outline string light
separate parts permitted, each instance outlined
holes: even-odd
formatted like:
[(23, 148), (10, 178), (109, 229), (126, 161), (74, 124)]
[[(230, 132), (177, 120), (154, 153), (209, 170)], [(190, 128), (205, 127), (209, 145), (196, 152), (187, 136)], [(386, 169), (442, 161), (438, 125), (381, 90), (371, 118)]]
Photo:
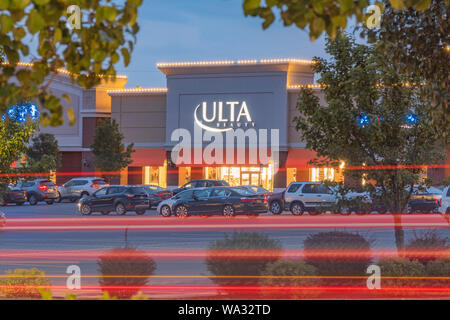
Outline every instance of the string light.
[[(33, 63), (25, 62), (19, 62), (18, 61), (17, 66), (21, 67), (25, 67), (32, 68), (34, 64)], [(62, 68), (58, 68), (57, 71), (59, 73), (67, 75), (72, 75), (77, 76), (77, 74), (75, 74), (67, 70)], [(116, 78), (123, 79), (127, 79), (127, 76), (123, 75), (116, 75)], [(3, 65), (8, 65), (11, 63), (5, 62), (0, 63)], [(104, 76), (102, 75), (98, 75), (102, 78), (104, 78)]]
[(166, 88), (146, 88), (136, 87), (138, 88), (124, 89), (111, 89), (106, 92), (110, 95), (114, 95), (133, 94), (142, 94), (161, 93), (165, 93), (169, 90)]

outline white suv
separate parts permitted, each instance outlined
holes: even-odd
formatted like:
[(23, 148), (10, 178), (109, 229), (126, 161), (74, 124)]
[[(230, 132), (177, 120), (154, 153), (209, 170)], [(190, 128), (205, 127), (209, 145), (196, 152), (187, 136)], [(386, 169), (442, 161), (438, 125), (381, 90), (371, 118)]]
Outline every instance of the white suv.
[(313, 213), (317, 213), (319, 208), (323, 208), (330, 207), (336, 203), (336, 198), (331, 189), (321, 182), (292, 182), (288, 187), (285, 193), (285, 209), (290, 210), (293, 215), (300, 215), (306, 212)]
[(443, 191), (440, 205), (439, 210), (439, 212), (443, 214), (450, 213), (450, 186), (447, 186)]
[(87, 177), (85, 178), (74, 178), (70, 180), (61, 186), (58, 187), (58, 202), (64, 199), (68, 199), (73, 202), (74, 202), (80, 198), (92, 195), (96, 191), (108, 185), (105, 180), (106, 179), (95, 177)]

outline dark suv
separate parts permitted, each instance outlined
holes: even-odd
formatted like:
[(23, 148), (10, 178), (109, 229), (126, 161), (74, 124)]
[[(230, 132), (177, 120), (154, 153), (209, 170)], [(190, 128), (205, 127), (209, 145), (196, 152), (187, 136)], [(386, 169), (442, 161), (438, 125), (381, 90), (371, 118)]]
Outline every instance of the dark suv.
[(31, 205), (36, 205), (39, 201), (44, 201), (51, 206), (58, 197), (57, 188), (53, 182), (47, 179), (37, 179), (30, 181), (18, 181), (17, 187), (26, 192), (27, 199)]
[(193, 188), (209, 187), (224, 186), (229, 186), (229, 185), (226, 181), (222, 180), (221, 180), (201, 179), (203, 180), (193, 180), (183, 185), (182, 187), (172, 190), (173, 194), (174, 195), (182, 191)]
[(104, 215), (108, 215), (110, 211), (114, 211), (119, 215), (125, 215), (127, 211), (134, 211), (139, 215), (143, 215), (149, 207), (149, 198), (145, 188), (134, 186), (108, 186), (110, 187), (105, 187), (97, 191), (90, 196), (80, 199), (78, 203), (78, 209), (82, 215), (89, 215), (93, 212), (100, 212)]

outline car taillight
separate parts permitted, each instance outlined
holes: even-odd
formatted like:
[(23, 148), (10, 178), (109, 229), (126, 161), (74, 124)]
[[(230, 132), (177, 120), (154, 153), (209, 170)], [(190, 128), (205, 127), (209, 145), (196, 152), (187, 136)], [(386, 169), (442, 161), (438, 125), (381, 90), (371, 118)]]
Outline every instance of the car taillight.
[(47, 190), (48, 186), (46, 185), (40, 185), (38, 188), (38, 189), (43, 190)]
[(124, 195), (127, 197), (132, 198), (135, 196), (133, 194), (125, 193)]
[(164, 195), (160, 193), (155, 193), (154, 196), (158, 197), (162, 197)]
[(246, 198), (241, 198), (239, 199), (243, 202), (255, 202), (255, 200), (254, 199)]
[(97, 189), (101, 186), (99, 184), (95, 183), (91, 185), (91, 188)]

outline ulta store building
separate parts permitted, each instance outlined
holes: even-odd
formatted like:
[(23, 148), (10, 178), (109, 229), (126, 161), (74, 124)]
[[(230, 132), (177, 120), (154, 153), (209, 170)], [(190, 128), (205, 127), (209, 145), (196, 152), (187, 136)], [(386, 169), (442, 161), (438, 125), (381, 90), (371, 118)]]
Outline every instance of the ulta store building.
[(311, 61), (292, 59), (162, 63), (156, 66), (166, 76), (167, 88), (114, 89), (107, 91), (111, 98), (111, 117), (118, 122), (126, 143), (134, 143), (133, 163), (121, 173), (121, 184), (155, 184), (165, 187), (174, 188), (194, 179), (222, 179), (233, 185), (249, 184), (261, 186), (271, 190), (285, 188), (291, 181), (320, 181), (326, 179), (341, 181), (343, 177), (339, 168), (314, 168), (307, 163), (316, 156), (313, 151), (306, 149), (291, 119), (299, 114), (295, 107), (300, 87), (307, 85), (313, 88), (318, 96), (323, 100), (320, 88), (313, 84), (314, 73), (311, 68)]

